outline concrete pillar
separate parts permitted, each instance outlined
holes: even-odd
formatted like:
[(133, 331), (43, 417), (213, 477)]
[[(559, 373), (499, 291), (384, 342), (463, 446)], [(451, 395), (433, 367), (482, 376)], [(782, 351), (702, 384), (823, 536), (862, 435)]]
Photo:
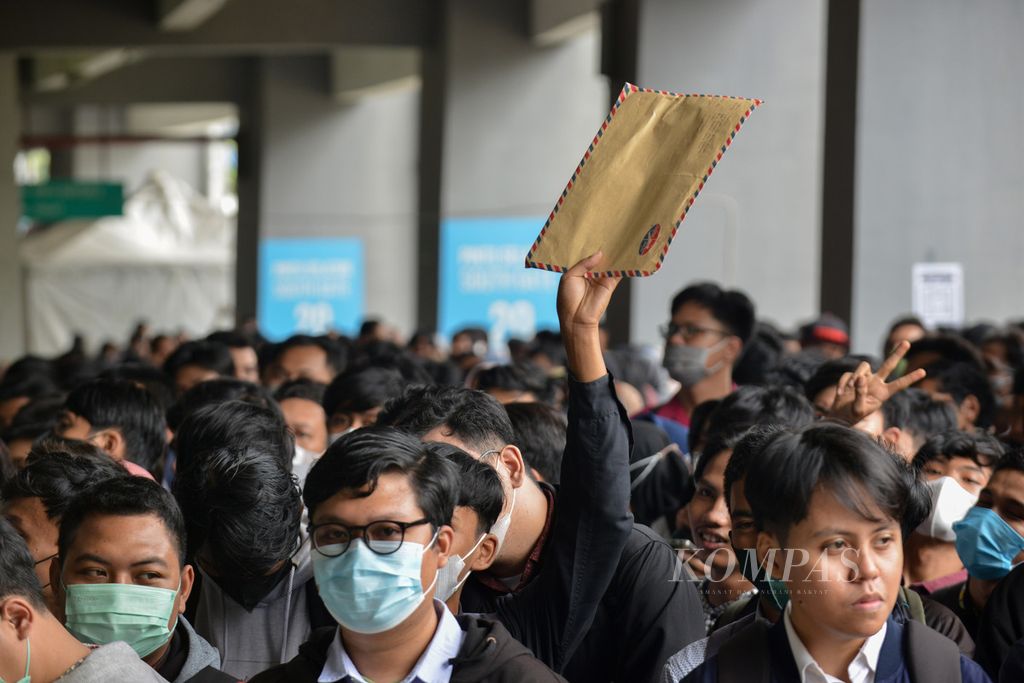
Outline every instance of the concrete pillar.
[[(327, 57), (262, 57), (260, 78), (261, 100), (258, 125), (259, 201), (258, 226), (238, 224), (250, 236), (255, 229), (260, 237), (354, 237), (363, 240), (365, 264), (365, 315), (385, 319), (407, 333), (413, 330), (416, 315), (417, 123), (419, 104), (419, 88), (407, 87), (376, 92), (354, 101), (341, 102), (332, 94), (331, 63)], [(247, 300), (239, 290), (239, 307)]]
[(1018, 123), (1024, 102), (1019, 66), (1024, 60), (1024, 5), (1015, 0), (994, 0), (981, 4), (947, 2), (862, 0), (855, 217), (855, 249), (853, 334), (855, 351), (878, 353), (890, 320), (911, 310), (913, 263), (955, 261), (963, 264), (967, 322), (1024, 318), (1020, 294), (1024, 289), (1024, 235), (1020, 218), (1024, 211), (1024, 132)]
[(667, 320), (671, 295), (693, 280), (710, 279), (748, 291), (758, 305), (758, 315), (788, 327), (813, 316), (817, 311), (823, 116), (826, 0), (803, 0), (781, 3), (754, 0), (723, 0), (708, 3), (671, 0), (641, 0), (640, 13), (638, 85), (683, 93), (707, 93), (759, 98), (766, 101), (746, 123), (688, 215), (660, 273), (634, 282), (632, 290), (633, 339), (640, 342), (659, 343), (657, 325)]
[(0, 238), (0, 299), (3, 303), (0, 307), (0, 364), (12, 360), (24, 353), (26, 328), (25, 327), (22, 274), (18, 256), (18, 238), (16, 226), (20, 213), (20, 202), (13, 172), (13, 161), (17, 152), (20, 127), (18, 100), (18, 85), (15, 56), (0, 55)]
[[(421, 143), (421, 154), (434, 154), (420, 160), (428, 172), (440, 171), (440, 183), (434, 187), (428, 179), (421, 189), (420, 209), (426, 224), (420, 235), (421, 252), (420, 289), (421, 325), (434, 329), (438, 321), (430, 302), (438, 299), (437, 279), (438, 245), (438, 224), (445, 219), (537, 217), (537, 233), (608, 110), (608, 85), (600, 70), (600, 33), (598, 17), (577, 24), (580, 28), (542, 46), (531, 36), (528, 3), (510, 3), (503, 0), (452, 0), (444, 3), (439, 43), (428, 55), (425, 65), (424, 124), (421, 134), (430, 142)], [(476, 320), (467, 322), (488, 324), (494, 321)]]

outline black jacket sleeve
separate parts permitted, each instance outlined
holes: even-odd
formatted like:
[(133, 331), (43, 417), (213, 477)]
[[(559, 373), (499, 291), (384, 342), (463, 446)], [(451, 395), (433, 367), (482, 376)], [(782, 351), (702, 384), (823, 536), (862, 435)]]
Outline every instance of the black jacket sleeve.
[(496, 616), (516, 638), (532, 650), (536, 657), (557, 672), (562, 670), (590, 629), (599, 605), (612, 580), (632, 526), (632, 517), (629, 511), (629, 459), (631, 435), (628, 417), (616, 397), (610, 375), (592, 382), (582, 383), (570, 380), (567, 442), (562, 462), (560, 484), (550, 532), (545, 547), (540, 574), (519, 593), (498, 599)]
[(1000, 582), (986, 604), (976, 635), (976, 660), (985, 670), (993, 680), (998, 680), (1000, 668), (1008, 656), (1015, 643), (1024, 637), (1024, 565), (1015, 569)]
[(615, 577), (596, 619), (610, 632), (604, 638), (587, 639), (563, 673), (570, 680), (610, 680), (640, 683), (660, 681), (667, 659), (690, 643), (705, 636), (703, 613), (696, 587), (672, 548), (650, 529), (636, 524), (622, 556)]

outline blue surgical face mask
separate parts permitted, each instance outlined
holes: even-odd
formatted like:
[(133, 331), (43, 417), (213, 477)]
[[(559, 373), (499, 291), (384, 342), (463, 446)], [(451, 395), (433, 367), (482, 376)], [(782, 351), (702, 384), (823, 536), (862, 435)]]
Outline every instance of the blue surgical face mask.
[[(30, 639), (26, 639), (26, 659), (25, 672), (23, 677), (14, 683), (31, 683), (30, 669), (31, 655)], [(5, 683), (4, 679), (0, 677), (0, 683)]]
[(377, 540), (374, 545), (389, 549), (397, 546), (397, 550), (387, 555), (381, 555), (370, 550), (361, 539), (353, 539), (348, 549), (336, 557), (328, 557), (315, 550), (312, 554), (314, 573), (319, 593), (327, 609), (339, 624), (350, 631), (365, 634), (381, 633), (399, 625), (417, 609), (437, 581), (436, 573), (432, 584), (423, 590), (421, 579), (422, 556), (437, 537), (437, 532), (427, 546), (409, 541), (384, 543)]
[(1007, 575), (1013, 567), (1013, 560), (1024, 548), (1024, 538), (1008, 524), (994, 511), (987, 508), (973, 507), (962, 520), (953, 524), (953, 529), (956, 535), (955, 545), (959, 556), (970, 576), (985, 580), (998, 580)]

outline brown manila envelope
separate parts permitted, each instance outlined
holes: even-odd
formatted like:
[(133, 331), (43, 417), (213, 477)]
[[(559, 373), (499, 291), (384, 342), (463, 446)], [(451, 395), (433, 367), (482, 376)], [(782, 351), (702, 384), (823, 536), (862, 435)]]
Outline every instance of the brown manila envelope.
[(691, 206), (742, 125), (761, 100), (703, 95), (686, 95), (643, 89), (627, 83), (568, 183), (526, 258), (526, 266), (560, 273), (600, 249), (604, 254), (601, 272), (610, 276), (646, 277), (660, 269), (670, 245)]

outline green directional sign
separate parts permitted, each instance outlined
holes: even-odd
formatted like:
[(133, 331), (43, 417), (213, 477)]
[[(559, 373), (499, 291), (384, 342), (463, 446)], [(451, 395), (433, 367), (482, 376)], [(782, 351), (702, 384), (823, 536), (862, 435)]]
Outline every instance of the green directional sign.
[(124, 191), (122, 183), (63, 181), (52, 181), (44, 184), (21, 186), (22, 212), (25, 217), (42, 222), (52, 222), (74, 218), (93, 218), (123, 214)]

